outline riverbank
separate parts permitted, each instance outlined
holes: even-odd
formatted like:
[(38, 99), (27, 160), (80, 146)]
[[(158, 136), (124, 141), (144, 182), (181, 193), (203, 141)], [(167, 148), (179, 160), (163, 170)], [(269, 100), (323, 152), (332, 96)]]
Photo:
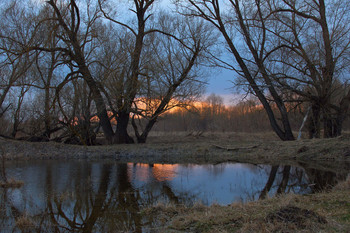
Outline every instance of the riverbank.
[(263, 134), (225, 133), (206, 133), (199, 135), (180, 133), (175, 134), (167, 133), (163, 134), (159, 133), (149, 138), (149, 142), (145, 144), (92, 146), (91, 147), (50, 142), (35, 142), (18, 141), (0, 138), (0, 148), (5, 156), (6, 160), (56, 159), (110, 159), (122, 162), (153, 163), (194, 163), (198, 164), (209, 163), (213, 164), (227, 162), (264, 163), (274, 163), (279, 164), (288, 161), (297, 161), (304, 162), (315, 161), (327, 163), (331, 161), (337, 163), (346, 161), (350, 162), (350, 134), (346, 134), (340, 137), (329, 139), (305, 139), (298, 141), (292, 141), (284, 142), (277, 139), (274, 135), (269, 133)]
[(350, 178), (345, 182), (339, 184), (331, 190), (324, 192), (308, 195), (299, 195), (289, 194), (243, 204), (241, 203), (236, 203), (226, 206), (213, 205), (209, 207), (199, 204), (192, 207), (166, 205), (160, 204), (146, 210), (145, 214), (157, 214), (159, 223), (163, 228), (155, 229), (160, 232), (350, 232)]

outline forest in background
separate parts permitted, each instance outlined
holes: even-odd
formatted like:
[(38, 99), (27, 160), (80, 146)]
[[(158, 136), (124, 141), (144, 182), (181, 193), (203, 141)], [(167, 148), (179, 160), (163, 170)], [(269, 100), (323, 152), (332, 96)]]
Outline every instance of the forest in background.
[[(100, 131), (108, 144), (146, 142), (150, 130), (246, 131), (273, 130), (281, 140), (295, 140), (295, 133), (304, 122), (309, 138), (330, 137), (339, 136), (345, 128), (350, 106), (349, 76), (350, 59), (350, 3), (345, 0), (277, 0), (221, 1), (185, 0), (170, 2), (139, 0), (114, 2), (110, 0), (51, 0), (44, 2), (27, 0), (23, 1), (5, 1), (1, 2), (0, 43), (0, 116), (2, 136), (35, 141), (55, 141), (91, 145), (95, 143), (96, 135)], [(236, 75), (232, 79), (237, 91), (250, 97), (235, 106), (224, 106), (219, 96), (210, 96), (202, 103), (197, 103), (205, 89), (205, 83), (212, 71), (218, 67), (234, 71)]]
[[(173, 111), (168, 112), (161, 116), (157, 124), (154, 128), (154, 131), (163, 132), (186, 132), (195, 136), (199, 136), (205, 132), (240, 132), (251, 133), (272, 132), (271, 126), (267, 115), (263, 107), (256, 98), (243, 99), (237, 104), (225, 105), (222, 97), (216, 94), (212, 94), (203, 101), (197, 103), (193, 106), (187, 109), (179, 108)], [(308, 109), (301, 105), (299, 106), (292, 106), (289, 110), (289, 114), (291, 121), (291, 125), (293, 132), (298, 133), (301, 128), (303, 138), (310, 138), (308, 127), (301, 127)], [(350, 130), (350, 122), (348, 118), (344, 123), (343, 128), (345, 132)]]

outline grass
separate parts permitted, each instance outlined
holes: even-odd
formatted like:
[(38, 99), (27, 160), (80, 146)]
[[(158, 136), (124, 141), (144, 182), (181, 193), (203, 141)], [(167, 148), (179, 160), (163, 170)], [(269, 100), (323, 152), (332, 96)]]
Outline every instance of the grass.
[[(272, 161), (277, 164), (284, 163), (316, 161), (337, 162), (342, 166), (344, 161), (350, 161), (350, 138), (349, 133), (337, 138), (329, 139), (320, 139), (293, 141), (284, 142), (277, 139), (273, 133), (259, 133), (255, 134), (239, 133), (216, 133), (206, 132), (199, 137), (183, 133), (172, 134), (158, 133), (151, 136), (146, 144), (120, 145), (95, 146), (91, 147), (61, 144), (52, 142), (48, 143), (43, 142), (37, 143), (0, 139), (0, 147), (4, 148), (7, 154), (6, 160), (54, 159), (110, 159), (122, 162), (153, 163), (193, 163), (200, 164), (209, 163), (213, 164), (227, 162), (268, 163)], [(217, 145), (224, 148), (238, 148), (230, 151), (216, 147)], [(336, 169), (340, 165), (336, 164)]]
[(158, 205), (146, 210), (144, 214), (156, 213), (162, 220), (164, 228), (161, 230), (168, 232), (350, 232), (350, 178), (347, 181), (337, 186), (332, 191), (309, 195), (302, 195), (288, 194), (275, 197), (269, 199), (246, 203), (247, 204), (237, 203), (226, 206), (213, 205), (208, 207), (198, 204), (192, 207), (163, 205)]

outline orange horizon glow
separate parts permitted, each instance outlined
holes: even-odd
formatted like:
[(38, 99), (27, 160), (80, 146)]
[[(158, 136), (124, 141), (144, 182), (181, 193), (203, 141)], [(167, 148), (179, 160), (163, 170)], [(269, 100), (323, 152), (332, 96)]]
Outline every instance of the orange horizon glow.
[(128, 163), (128, 178), (130, 182), (135, 179), (136, 179), (143, 182), (149, 181), (151, 177), (152, 178), (159, 182), (166, 181), (170, 181), (174, 179), (177, 175), (176, 171), (179, 165), (175, 164), (155, 164), (149, 165), (151, 164), (138, 163), (136, 164), (132, 163)]
[[(264, 109), (263, 105), (255, 103), (254, 105), (248, 105), (244, 106), (244, 105), (238, 106), (240, 105), (233, 106), (224, 104), (218, 105), (222, 111), (229, 110), (240, 109), (241, 114), (253, 113), (254, 111), (258, 111)], [(144, 97), (136, 99), (135, 104), (138, 109), (147, 110), (154, 112), (158, 107), (161, 101), (160, 99), (148, 99)], [(158, 115), (172, 114), (184, 111), (184, 103), (181, 107), (181, 102), (173, 98), (168, 105), (167, 110)], [(205, 101), (194, 101), (187, 105), (191, 108), (198, 109), (200, 112), (209, 108), (212, 107), (211, 104)], [(110, 119), (112, 125), (116, 125), (117, 121), (114, 117), (112, 118), (113, 113), (109, 110), (107, 113)], [(93, 116), (89, 121), (95, 123), (99, 122), (98, 116)], [(72, 124), (77, 126), (79, 118), (75, 117)], [(132, 118), (133, 114), (129, 117)], [(139, 116), (141, 118), (143, 117)]]

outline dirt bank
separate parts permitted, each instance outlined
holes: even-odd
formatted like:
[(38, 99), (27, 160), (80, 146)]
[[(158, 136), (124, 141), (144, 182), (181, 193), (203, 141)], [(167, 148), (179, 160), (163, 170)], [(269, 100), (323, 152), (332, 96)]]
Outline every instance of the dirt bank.
[(94, 146), (90, 147), (50, 142), (28, 142), (11, 140), (0, 138), (0, 148), (3, 152), (8, 160), (52, 159), (111, 159), (123, 162), (166, 163), (211, 163), (234, 162), (265, 163), (280, 163), (288, 161), (308, 162), (311, 161), (327, 162), (331, 161), (338, 162), (350, 161), (350, 135), (345, 135), (337, 138), (329, 139), (318, 139), (283, 142), (275, 138), (273, 134), (254, 134), (232, 133), (206, 133), (199, 136), (187, 135), (184, 133), (180, 134), (159, 134), (151, 136), (148, 143), (144, 144), (122, 145), (114, 145)]

